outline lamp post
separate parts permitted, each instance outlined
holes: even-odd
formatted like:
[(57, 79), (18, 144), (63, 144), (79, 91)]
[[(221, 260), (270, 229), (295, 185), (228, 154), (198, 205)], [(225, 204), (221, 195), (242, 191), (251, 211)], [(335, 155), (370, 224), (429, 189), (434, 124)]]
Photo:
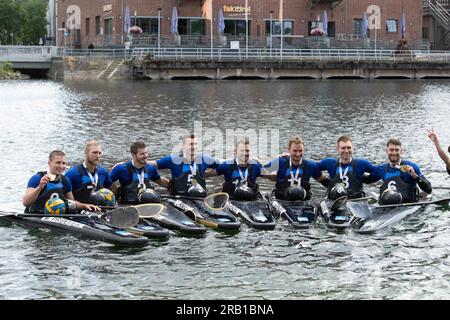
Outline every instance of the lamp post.
[(158, 55), (160, 51), (161, 31), (160, 33), (161, 24), (161, 8), (158, 8)]
[(248, 38), (249, 34), (248, 29), (248, 0), (246, 0), (245, 3), (245, 12), (246, 28), (246, 58), (248, 58)]
[(137, 23), (137, 12), (138, 11), (134, 10), (135, 24), (134, 24), (136, 27)]
[(283, 8), (283, 0), (281, 0), (280, 3), (280, 13), (281, 31), (281, 41), (280, 50), (281, 48), (280, 55), (280, 59), (282, 59), (283, 53), (283, 41), (284, 25)]
[(211, 44), (211, 59), (213, 59), (213, 0), (211, 0), (211, 15), (210, 30), (211, 28), (210, 33), (211, 41), (209, 42), (211, 42), (210, 46)]
[(272, 23), (273, 19), (273, 10), (272, 10), (268, 13), (270, 13), (270, 56), (272, 56), (272, 50), (273, 34), (273, 27)]

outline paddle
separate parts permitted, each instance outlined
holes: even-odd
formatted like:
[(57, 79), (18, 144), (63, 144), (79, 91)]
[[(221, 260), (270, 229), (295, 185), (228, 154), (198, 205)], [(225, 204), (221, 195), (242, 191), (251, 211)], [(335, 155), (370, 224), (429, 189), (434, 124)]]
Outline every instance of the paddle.
[(139, 219), (139, 215), (137, 210), (133, 207), (121, 207), (106, 212), (101, 214), (97, 214), (87, 211), (83, 211), (79, 214), (71, 214), (53, 215), (49, 214), (27, 213), (20, 213), (0, 212), (0, 215), (4, 216), (27, 217), (40, 217), (69, 218), (97, 218), (102, 220), (112, 226), (120, 228), (126, 228), (134, 226), (138, 223)]
[(450, 187), (438, 186), (433, 186), (432, 189), (437, 190), (450, 190)]
[(348, 197), (346, 196), (342, 196), (338, 198), (333, 202), (333, 203), (330, 209), (332, 212), (337, 210), (344, 206), (346, 203), (348, 199)]
[(287, 212), (287, 210), (277, 201), (273, 199), (270, 195), (271, 194), (264, 194), (264, 198), (266, 198), (270, 205), (274, 208), (290, 222), (288, 223), (294, 224), (298, 224), (298, 222), (294, 221), (289, 215)]
[(162, 198), (169, 199), (178, 199), (195, 200), (199, 200), (203, 201), (205, 205), (208, 209), (215, 210), (223, 210), (225, 207), (229, 199), (229, 195), (227, 193), (223, 192), (218, 192), (220, 193), (215, 193), (208, 196), (204, 198), (192, 197), (181, 195), (161, 195)]
[(164, 209), (164, 205), (160, 203), (151, 203), (147, 204), (143, 204), (135, 206), (138, 212), (140, 218), (146, 219), (155, 217), (160, 214), (163, 210)]
[(426, 201), (409, 203), (397, 204), (387, 205), (383, 205), (377, 206), (374, 208), (394, 208), (401, 207), (418, 206), (422, 206), (434, 204), (440, 205), (444, 205), (449, 203), (450, 199), (450, 196), (449, 198), (445, 198), (437, 200), (431, 201)]

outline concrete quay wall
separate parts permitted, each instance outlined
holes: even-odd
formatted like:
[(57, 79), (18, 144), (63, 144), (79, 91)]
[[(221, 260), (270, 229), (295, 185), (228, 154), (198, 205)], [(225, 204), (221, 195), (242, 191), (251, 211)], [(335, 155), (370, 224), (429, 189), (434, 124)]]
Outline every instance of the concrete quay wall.
[(326, 79), (335, 78), (358, 78), (362, 79), (395, 78), (417, 79), (426, 78), (450, 78), (450, 62), (386, 61), (290, 61), (179, 61), (145, 60), (142, 63), (131, 63), (131, 72), (134, 78), (146, 78), (156, 80), (167, 80), (185, 78), (199, 78), (221, 80), (238, 78), (273, 79), (296, 78)]

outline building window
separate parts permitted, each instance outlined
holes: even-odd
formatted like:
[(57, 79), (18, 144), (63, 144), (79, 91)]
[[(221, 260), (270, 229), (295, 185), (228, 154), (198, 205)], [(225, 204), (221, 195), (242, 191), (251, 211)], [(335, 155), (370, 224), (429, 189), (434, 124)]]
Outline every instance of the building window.
[(158, 18), (142, 17), (138, 17), (135, 19), (135, 25), (140, 27), (143, 31), (144, 34), (158, 34)]
[(178, 33), (181, 35), (205, 35), (205, 23), (204, 19), (193, 19), (179, 18), (178, 23)]
[(112, 18), (107, 18), (109, 19), (104, 19), (104, 34), (109, 35), (113, 34), (112, 33)]
[(362, 24), (363, 20), (361, 19), (353, 19), (353, 35), (357, 36), (362, 38), (363, 34), (362, 33)]
[(85, 23), (85, 35), (88, 36), (89, 36), (90, 32), (90, 18), (86, 18)]
[[(246, 21), (244, 20), (238, 20), (226, 19), (225, 21), (225, 25), (224, 34), (236, 36), (245, 36), (246, 34)], [(251, 32), (251, 22), (249, 19), (248, 24), (248, 33), (250, 36)]]
[(389, 19), (387, 20), (386, 21), (386, 31), (389, 33), (396, 33), (398, 32), (397, 27), (397, 20), (393, 19)]
[[(286, 35), (293, 35), (294, 22), (292, 21), (288, 21), (284, 20), (283, 23), (284, 28), (283, 29), (283, 34)], [(281, 35), (281, 25), (280, 20), (272, 20), (272, 35)], [(266, 19), (265, 24), (265, 30), (267, 35), (270, 35), (270, 25), (271, 21)]]
[(95, 19), (95, 34), (98, 35), (99, 35), (101, 31), (100, 28), (101, 30), (100, 23), (100, 16), (96, 16)]

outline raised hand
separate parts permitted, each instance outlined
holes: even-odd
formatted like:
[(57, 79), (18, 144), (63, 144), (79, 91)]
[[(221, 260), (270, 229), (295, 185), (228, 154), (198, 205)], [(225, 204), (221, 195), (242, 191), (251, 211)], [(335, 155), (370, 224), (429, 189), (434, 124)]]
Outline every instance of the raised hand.
[(437, 134), (434, 129), (433, 127), (431, 130), (426, 130), (428, 131), (428, 135), (427, 133), (429, 139), (435, 144), (439, 144), (439, 139)]

